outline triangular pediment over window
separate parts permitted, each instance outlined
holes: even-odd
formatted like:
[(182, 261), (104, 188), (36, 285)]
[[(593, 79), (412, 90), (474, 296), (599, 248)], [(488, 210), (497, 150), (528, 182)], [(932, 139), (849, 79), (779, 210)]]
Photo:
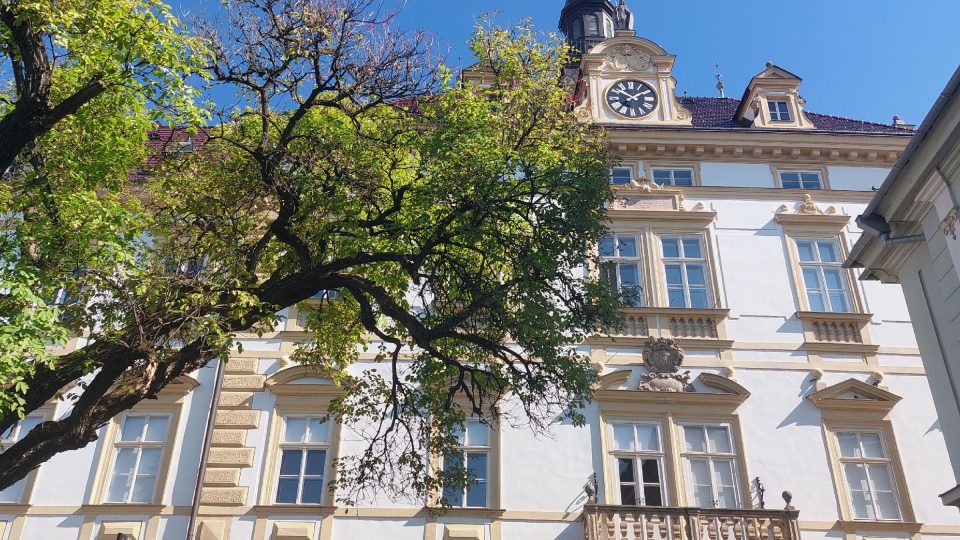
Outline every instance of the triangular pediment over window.
[(850, 379), (828, 387), (808, 396), (809, 400), (820, 409), (843, 410), (868, 410), (887, 413), (903, 398), (886, 390), (855, 379)]
[(600, 378), (596, 395), (598, 401), (617, 401), (639, 403), (677, 404), (727, 406), (735, 409), (750, 396), (750, 392), (734, 380), (711, 373), (701, 373), (696, 379), (696, 386), (704, 391), (688, 391), (672, 392), (643, 390), (639, 389), (632, 369), (623, 369), (606, 374)]

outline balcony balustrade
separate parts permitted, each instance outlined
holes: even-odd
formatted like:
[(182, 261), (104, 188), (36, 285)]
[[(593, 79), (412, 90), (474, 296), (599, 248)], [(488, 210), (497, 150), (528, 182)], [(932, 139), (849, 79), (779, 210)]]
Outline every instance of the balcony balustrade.
[(741, 509), (719, 509), (663, 507), (612, 506), (589, 504), (584, 507), (582, 517), (586, 540), (800, 540), (798, 517), (799, 512), (793, 509), (781, 510)]

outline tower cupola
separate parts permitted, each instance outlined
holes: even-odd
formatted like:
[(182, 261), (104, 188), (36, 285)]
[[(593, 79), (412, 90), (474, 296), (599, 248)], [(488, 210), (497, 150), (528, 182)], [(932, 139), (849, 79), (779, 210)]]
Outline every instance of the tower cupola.
[[(583, 54), (589, 51), (592, 47), (606, 39), (614, 37), (615, 32), (618, 27), (618, 11), (620, 7), (610, 0), (567, 0), (561, 13), (559, 28), (576, 54)], [(622, 0), (618, 2), (628, 15), (629, 24), (632, 24), (632, 16)]]

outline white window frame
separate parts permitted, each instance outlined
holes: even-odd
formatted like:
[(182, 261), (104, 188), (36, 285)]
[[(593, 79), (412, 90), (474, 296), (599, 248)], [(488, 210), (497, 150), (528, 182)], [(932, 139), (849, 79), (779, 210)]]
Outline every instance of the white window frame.
[[(652, 166), (650, 168), (651, 180), (659, 185), (666, 185), (680, 187), (691, 187), (697, 185), (696, 170), (694, 167), (689, 167), (679, 166), (675, 167), (665, 166)], [(676, 171), (684, 171), (690, 173), (690, 184), (677, 185), (676, 180)], [(669, 181), (665, 183), (660, 182), (656, 177), (657, 172), (665, 172), (663, 171), (669, 172)]]
[[(792, 114), (789, 100), (785, 99), (767, 99), (767, 109), (772, 122), (793, 122)], [(783, 109), (779, 108), (782, 103)], [(782, 117), (786, 114), (786, 118)]]
[[(493, 455), (493, 443), (494, 431), (492, 427), (476, 419), (467, 418), (462, 435), (462, 442), (451, 450), (460, 454), (461, 464), (465, 467), (469, 467), (469, 454), (482, 454), (486, 456), (486, 475), (482, 478), (477, 477), (469, 479), (468, 485), (464, 486), (459, 494), (462, 504), (453, 506), (452, 501), (447, 501), (454, 508), (490, 508), (493, 483), (491, 477), (493, 473), (492, 465)], [(469, 493), (471, 486), (484, 484), (485, 490), (485, 499), (482, 506), (469, 505)], [(480, 425), (486, 432), (486, 444), (473, 444), (469, 437), (470, 425)], [(446, 465), (446, 455), (441, 460), (441, 471)], [(445, 496), (446, 489), (441, 493)]]
[[(656, 486), (660, 489), (661, 504), (656, 507), (669, 506), (670, 502), (667, 482), (666, 455), (664, 448), (663, 431), (661, 423), (653, 421), (637, 421), (613, 420), (608, 425), (611, 443), (610, 458), (610, 464), (615, 484), (616, 493), (621, 505), (630, 506), (647, 506), (645, 490), (648, 486)], [(633, 485), (636, 497), (635, 501), (623, 501), (620, 479), (619, 466), (619, 459), (629, 459), (633, 461), (634, 478)], [(636, 426), (654, 427), (657, 433), (658, 450), (641, 450), (636, 437)], [(616, 439), (613, 433), (617, 426), (632, 426), (634, 435), (634, 450), (616, 448)], [(658, 468), (659, 482), (649, 482), (643, 475), (643, 461), (655, 460)]]
[[(696, 506), (696, 493), (691, 463), (693, 460), (706, 461), (708, 465), (714, 508), (719, 508), (719, 495), (714, 463), (721, 461), (730, 463), (732, 487), (735, 501), (733, 509), (741, 508), (743, 504), (743, 498), (740, 487), (738, 463), (737, 444), (733, 427), (727, 423), (693, 422), (684, 422), (679, 424), (681, 439), (681, 454), (688, 490), (688, 504)], [(715, 452), (710, 447), (710, 440), (707, 432), (707, 428), (725, 428), (731, 452), (727, 453)], [(703, 429), (707, 448), (707, 452), (696, 452), (687, 450), (687, 428), (698, 428)]]
[[(165, 465), (165, 456), (170, 438), (171, 430), (175, 428), (175, 419), (172, 413), (138, 413), (132, 412), (125, 415), (120, 419), (113, 443), (112, 454), (105, 485), (104, 502), (110, 504), (154, 504), (157, 498), (157, 494), (163, 479), (163, 469)], [(154, 478), (154, 486), (149, 501), (131, 501), (139, 477), (146, 476), (139, 474), (142, 455), (144, 449), (159, 449), (158, 465)], [(110, 494), (116, 474), (116, 463), (122, 449), (137, 449), (136, 458), (132, 475), (122, 475), (133, 477), (133, 481), (123, 500), (110, 500)], [(161, 441), (126, 441), (122, 440), (124, 426), (127, 420), (136, 417), (144, 417), (145, 421), (141, 433), (141, 438), (147, 433), (151, 418), (165, 418), (167, 422), (166, 428)]]
[[(786, 189), (815, 190), (819, 191), (827, 189), (824, 173), (820, 170), (812, 169), (777, 169), (777, 179), (781, 188)], [(800, 185), (789, 187), (785, 186), (783, 175), (786, 174), (797, 174)], [(810, 174), (816, 175), (818, 180), (818, 186), (816, 187), (803, 186), (803, 175), (812, 175)]]
[[(29, 414), (9, 428), (4, 433), (0, 434), (0, 453), (20, 441), (22, 437), (34, 429), (47, 419), (45, 414)], [(10, 486), (0, 491), (0, 497), (6, 492), (12, 493), (14, 489), (20, 493), (16, 500), (6, 501), (0, 500), (0, 504), (16, 504), (23, 503), (30, 485), (29, 472), (28, 475)], [(28, 419), (32, 422), (36, 422), (33, 427), (25, 431), (23, 429), (24, 424)]]
[[(797, 252), (797, 261), (800, 268), (800, 284), (808, 309), (814, 311), (810, 298), (810, 292), (815, 291), (821, 296), (825, 309), (824, 313), (855, 313), (855, 307), (851, 285), (848, 279), (848, 273), (843, 267), (843, 254), (838, 237), (798, 237), (793, 238)], [(827, 268), (836, 269), (839, 273), (843, 290), (828, 289), (825, 274)], [(819, 243), (831, 243), (838, 260), (834, 261), (822, 261)], [(816, 260), (812, 261), (803, 261), (800, 254), (800, 245), (810, 243)], [(842, 292), (847, 310), (834, 309), (830, 294)], [(807, 282), (804, 271), (808, 269), (816, 271), (818, 283), (816, 288), (811, 288)]]
[[(283, 416), (282, 426), (280, 427), (273, 499), (274, 504), (282, 504), (302, 506), (321, 505), (327, 500), (327, 484), (329, 477), (331, 450), (332, 426), (320, 415), (292, 414)], [(320, 502), (302, 502), (304, 482), (309, 479), (316, 479), (318, 475), (306, 475), (306, 469), (307, 461), (306, 456), (309, 451), (320, 451), (324, 451), (324, 458), (323, 471), (319, 478), (323, 485), (322, 493)], [(300, 460), (300, 468), (296, 477), (297, 483), (297, 490), (295, 502), (279, 502), (280, 481), (291, 476), (283, 475), (281, 468), (283, 457), (285, 451), (299, 451), (301, 455)], [(286, 442), (286, 431), (288, 423), (292, 419), (303, 419), (305, 423), (304, 433), (300, 442)], [(326, 437), (324, 442), (309, 442), (310, 425), (312, 420), (319, 420), (326, 425)]]
[[(711, 309), (717, 304), (712, 292), (711, 267), (708, 252), (709, 246), (703, 234), (682, 234), (662, 233), (657, 235), (660, 245), (661, 268), (666, 292), (666, 307), (682, 309)], [(702, 266), (704, 278), (703, 290), (706, 297), (706, 305), (702, 307), (693, 307), (688, 267), (695, 265)], [(680, 265), (684, 298), (684, 306), (670, 306), (670, 293), (671, 287), (667, 279), (667, 265)], [(687, 257), (685, 251), (684, 240), (698, 240), (702, 257)], [(663, 250), (663, 240), (678, 240), (679, 257), (667, 257)]]
[[(616, 266), (616, 283), (610, 283), (616, 286), (617, 294), (622, 294), (623, 289), (622, 280), (622, 265), (636, 265), (637, 279), (638, 294), (634, 297), (638, 304), (633, 307), (642, 307), (647, 304), (645, 295), (644, 272), (643, 265), (644, 259), (642, 247), (642, 235), (637, 233), (622, 233), (612, 232), (604, 236), (604, 238), (612, 237), (614, 244), (614, 253), (610, 255), (604, 255), (598, 250), (598, 254), (600, 258), (600, 266), (601, 277), (610, 277), (603, 275), (605, 271), (604, 265), (611, 264)], [(622, 237), (632, 238), (635, 243), (635, 256), (621, 256), (620, 251)]]
[[(868, 429), (849, 429), (839, 428), (834, 431), (837, 447), (837, 455), (852, 517), (857, 521), (877, 521), (902, 522), (904, 513), (895, 475), (894, 464), (889, 453), (886, 438), (882, 430)], [(867, 466), (883, 466), (889, 479), (896, 508), (897, 516), (893, 518), (881, 517), (876, 495), (877, 491), (867, 470)], [(853, 496), (853, 490), (846, 472), (846, 466), (849, 464), (862, 466), (868, 486), (868, 498), (867, 502), (872, 508), (874, 517), (856, 517)], [(853, 434), (857, 436), (861, 457), (855, 457), (843, 456), (839, 437), (843, 434)], [(866, 457), (862, 437), (864, 433), (875, 434), (879, 437), (883, 458)]]

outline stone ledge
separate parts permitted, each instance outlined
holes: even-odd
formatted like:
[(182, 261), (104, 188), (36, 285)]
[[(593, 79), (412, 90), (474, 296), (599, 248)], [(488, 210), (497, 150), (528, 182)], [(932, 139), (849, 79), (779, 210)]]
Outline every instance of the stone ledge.
[(222, 446), (241, 447), (245, 445), (246, 430), (215, 429), (212, 438), (211, 442), (213, 446)]
[(251, 467), (254, 462), (255, 449), (251, 448), (213, 448), (209, 450), (208, 463), (209, 467), (233, 467), (238, 468)]
[(226, 373), (244, 373), (255, 374), (258, 370), (258, 359), (254, 358), (234, 358), (236, 359), (231, 359), (226, 363), (225, 370)]
[(225, 390), (249, 390), (258, 391), (263, 388), (266, 377), (263, 375), (225, 375), (222, 387)]
[(240, 473), (240, 468), (211, 468), (206, 471), (204, 478), (204, 485), (214, 485), (234, 487), (239, 487)]
[(250, 407), (254, 392), (222, 392), (220, 397), (219, 406), (220, 408)]

